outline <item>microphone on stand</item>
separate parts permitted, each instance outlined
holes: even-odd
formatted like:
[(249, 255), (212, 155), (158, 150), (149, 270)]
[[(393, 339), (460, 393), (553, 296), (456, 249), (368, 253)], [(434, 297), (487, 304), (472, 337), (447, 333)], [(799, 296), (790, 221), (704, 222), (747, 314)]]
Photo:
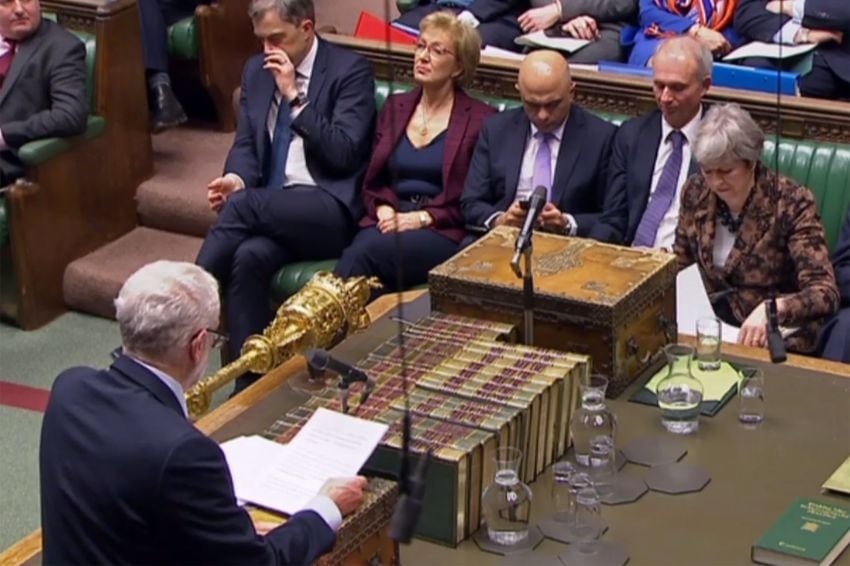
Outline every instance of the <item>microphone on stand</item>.
[(374, 381), (362, 370), (350, 364), (345, 363), (331, 356), (329, 352), (323, 349), (314, 348), (309, 350), (305, 355), (311, 376), (315, 377), (328, 370), (332, 371), (341, 377), (338, 385), (343, 413), (348, 413), (348, 404), (349, 388), (351, 384), (359, 382), (365, 383), (360, 400), (360, 406), (366, 402), (374, 388)]
[(787, 353), (783, 338), (778, 323), (778, 315), (777, 304), (775, 295), (771, 294), (767, 304), (768, 318), (768, 347), (772, 363), (784, 363), (787, 359)]
[(547, 188), (541, 185), (534, 188), (534, 189), (528, 200), (528, 207), (524, 223), (517, 238), (515, 248), (515, 253), (512, 262), (515, 272), (519, 273), (519, 258), (525, 249), (530, 245), (534, 226), (542, 211), (547, 201)]

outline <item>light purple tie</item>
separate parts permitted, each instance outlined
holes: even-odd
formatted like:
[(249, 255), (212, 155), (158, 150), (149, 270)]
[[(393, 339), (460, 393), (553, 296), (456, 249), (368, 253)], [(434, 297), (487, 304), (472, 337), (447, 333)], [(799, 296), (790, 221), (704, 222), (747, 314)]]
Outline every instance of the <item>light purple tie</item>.
[(670, 207), (675, 196), (683, 158), (683, 145), (686, 137), (678, 130), (674, 130), (669, 134), (668, 138), (672, 144), (673, 149), (664, 166), (655, 191), (652, 195), (636, 230), (632, 246), (654, 247), (657, 232), (663, 219)]
[(535, 136), (539, 143), (535, 158), (534, 170), (532, 181), (532, 190), (539, 186), (546, 186), (547, 194), (547, 202), (551, 201), (551, 187), (552, 181), (550, 141), (554, 138), (553, 134), (538, 131)]

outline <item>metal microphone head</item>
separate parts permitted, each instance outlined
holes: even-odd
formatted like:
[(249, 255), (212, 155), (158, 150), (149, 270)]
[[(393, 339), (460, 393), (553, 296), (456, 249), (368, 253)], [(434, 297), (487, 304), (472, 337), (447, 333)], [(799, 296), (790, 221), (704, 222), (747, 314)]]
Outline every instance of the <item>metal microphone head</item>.
[(309, 349), (305, 355), (309, 367), (315, 370), (322, 371), (326, 370), (328, 367), (330, 358), (330, 354), (326, 350), (317, 348)]
[(534, 188), (529, 198), (529, 210), (532, 211), (535, 200), (540, 201), (542, 200), (543, 206), (547, 201), (548, 191), (546, 187), (542, 185), (540, 185)]

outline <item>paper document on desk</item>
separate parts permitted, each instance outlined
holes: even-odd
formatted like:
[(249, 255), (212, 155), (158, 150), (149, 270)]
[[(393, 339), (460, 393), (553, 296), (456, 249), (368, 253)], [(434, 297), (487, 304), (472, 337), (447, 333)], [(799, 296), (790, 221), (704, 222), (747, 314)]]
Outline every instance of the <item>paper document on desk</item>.
[(572, 53), (579, 50), (591, 42), (589, 40), (577, 39), (569, 37), (550, 37), (543, 31), (539, 31), (519, 36), (514, 40), (516, 44), (531, 47), (543, 47)]
[[(265, 459), (260, 467), (254, 471), (252, 480), (234, 479), (234, 486), (240, 486), (241, 492), (237, 492), (237, 497), (263, 507), (291, 515), (300, 510), (317, 494), (327, 479), (355, 476), (366, 462), (388, 429), (386, 424), (372, 422), (319, 408), (301, 430), (283, 450), (263, 448), (260, 442), (252, 445), (264, 453)], [(243, 468), (238, 465), (230, 470), (242, 474)]]
[(525, 54), (515, 52), (487, 45), (481, 51), (481, 55), (484, 56), (505, 59), (517, 61), (521, 61), (525, 58)]
[(286, 445), (269, 440), (257, 435), (241, 436), (220, 444), (230, 471), (236, 497), (244, 504), (245, 499), (244, 495), (254, 482), (258, 472), (265, 466), (267, 462), (281, 458), (287, 449)]
[(783, 60), (788, 59), (811, 52), (815, 49), (816, 44), (791, 45), (753, 41), (742, 46), (723, 57), (723, 61), (733, 61), (753, 57), (760, 57)]
[[(678, 273), (677, 280), (677, 321), (679, 333), (694, 336), (696, 332), (696, 323), (699, 318), (716, 317), (707, 293), (697, 264), (693, 264)], [(721, 321), (721, 332), (722, 342), (737, 343), (739, 329)]]

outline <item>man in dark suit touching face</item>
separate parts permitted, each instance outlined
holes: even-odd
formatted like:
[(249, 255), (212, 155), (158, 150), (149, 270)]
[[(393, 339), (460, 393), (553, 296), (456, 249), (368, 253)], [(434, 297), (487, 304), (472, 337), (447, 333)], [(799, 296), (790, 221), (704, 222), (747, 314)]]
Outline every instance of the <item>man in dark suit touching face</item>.
[(85, 130), (88, 111), (85, 68), (85, 49), (81, 41), (55, 23), (42, 19), (39, 0), (0, 0), (0, 188), (24, 173), (16, 150), (26, 143), (41, 138), (56, 136), (64, 137), (79, 134)]
[(520, 226), (526, 214), (520, 203), (538, 186), (546, 186), (548, 199), (540, 217), (540, 228), (554, 233), (584, 236), (591, 230), (601, 210), (605, 194), (605, 171), (615, 127), (573, 103), (574, 89), (566, 60), (557, 52), (543, 50), (530, 53), (521, 64), (517, 85), (524, 107), (503, 112), (487, 119), (477, 142), (461, 199), (461, 209), (467, 224), (489, 229), (499, 225)]
[[(263, 41), (264, 54), (249, 59), (244, 70), (237, 133), (224, 167), (224, 175), (209, 183), (208, 196), (211, 208), (221, 213), (218, 221), (210, 230), (196, 260), (226, 288), (231, 355), (236, 358), (246, 337), (262, 331), (271, 319), (269, 292), (271, 276), (284, 264), (295, 261), (337, 258), (349, 243), (364, 209), (359, 189), (369, 156), (376, 112), (373, 72), (364, 57), (320, 39), (315, 32), (315, 11), (311, 0), (252, 0), (250, 11), (256, 36)], [(257, 376), (243, 376), (236, 381), (237, 392), (253, 382)]]

